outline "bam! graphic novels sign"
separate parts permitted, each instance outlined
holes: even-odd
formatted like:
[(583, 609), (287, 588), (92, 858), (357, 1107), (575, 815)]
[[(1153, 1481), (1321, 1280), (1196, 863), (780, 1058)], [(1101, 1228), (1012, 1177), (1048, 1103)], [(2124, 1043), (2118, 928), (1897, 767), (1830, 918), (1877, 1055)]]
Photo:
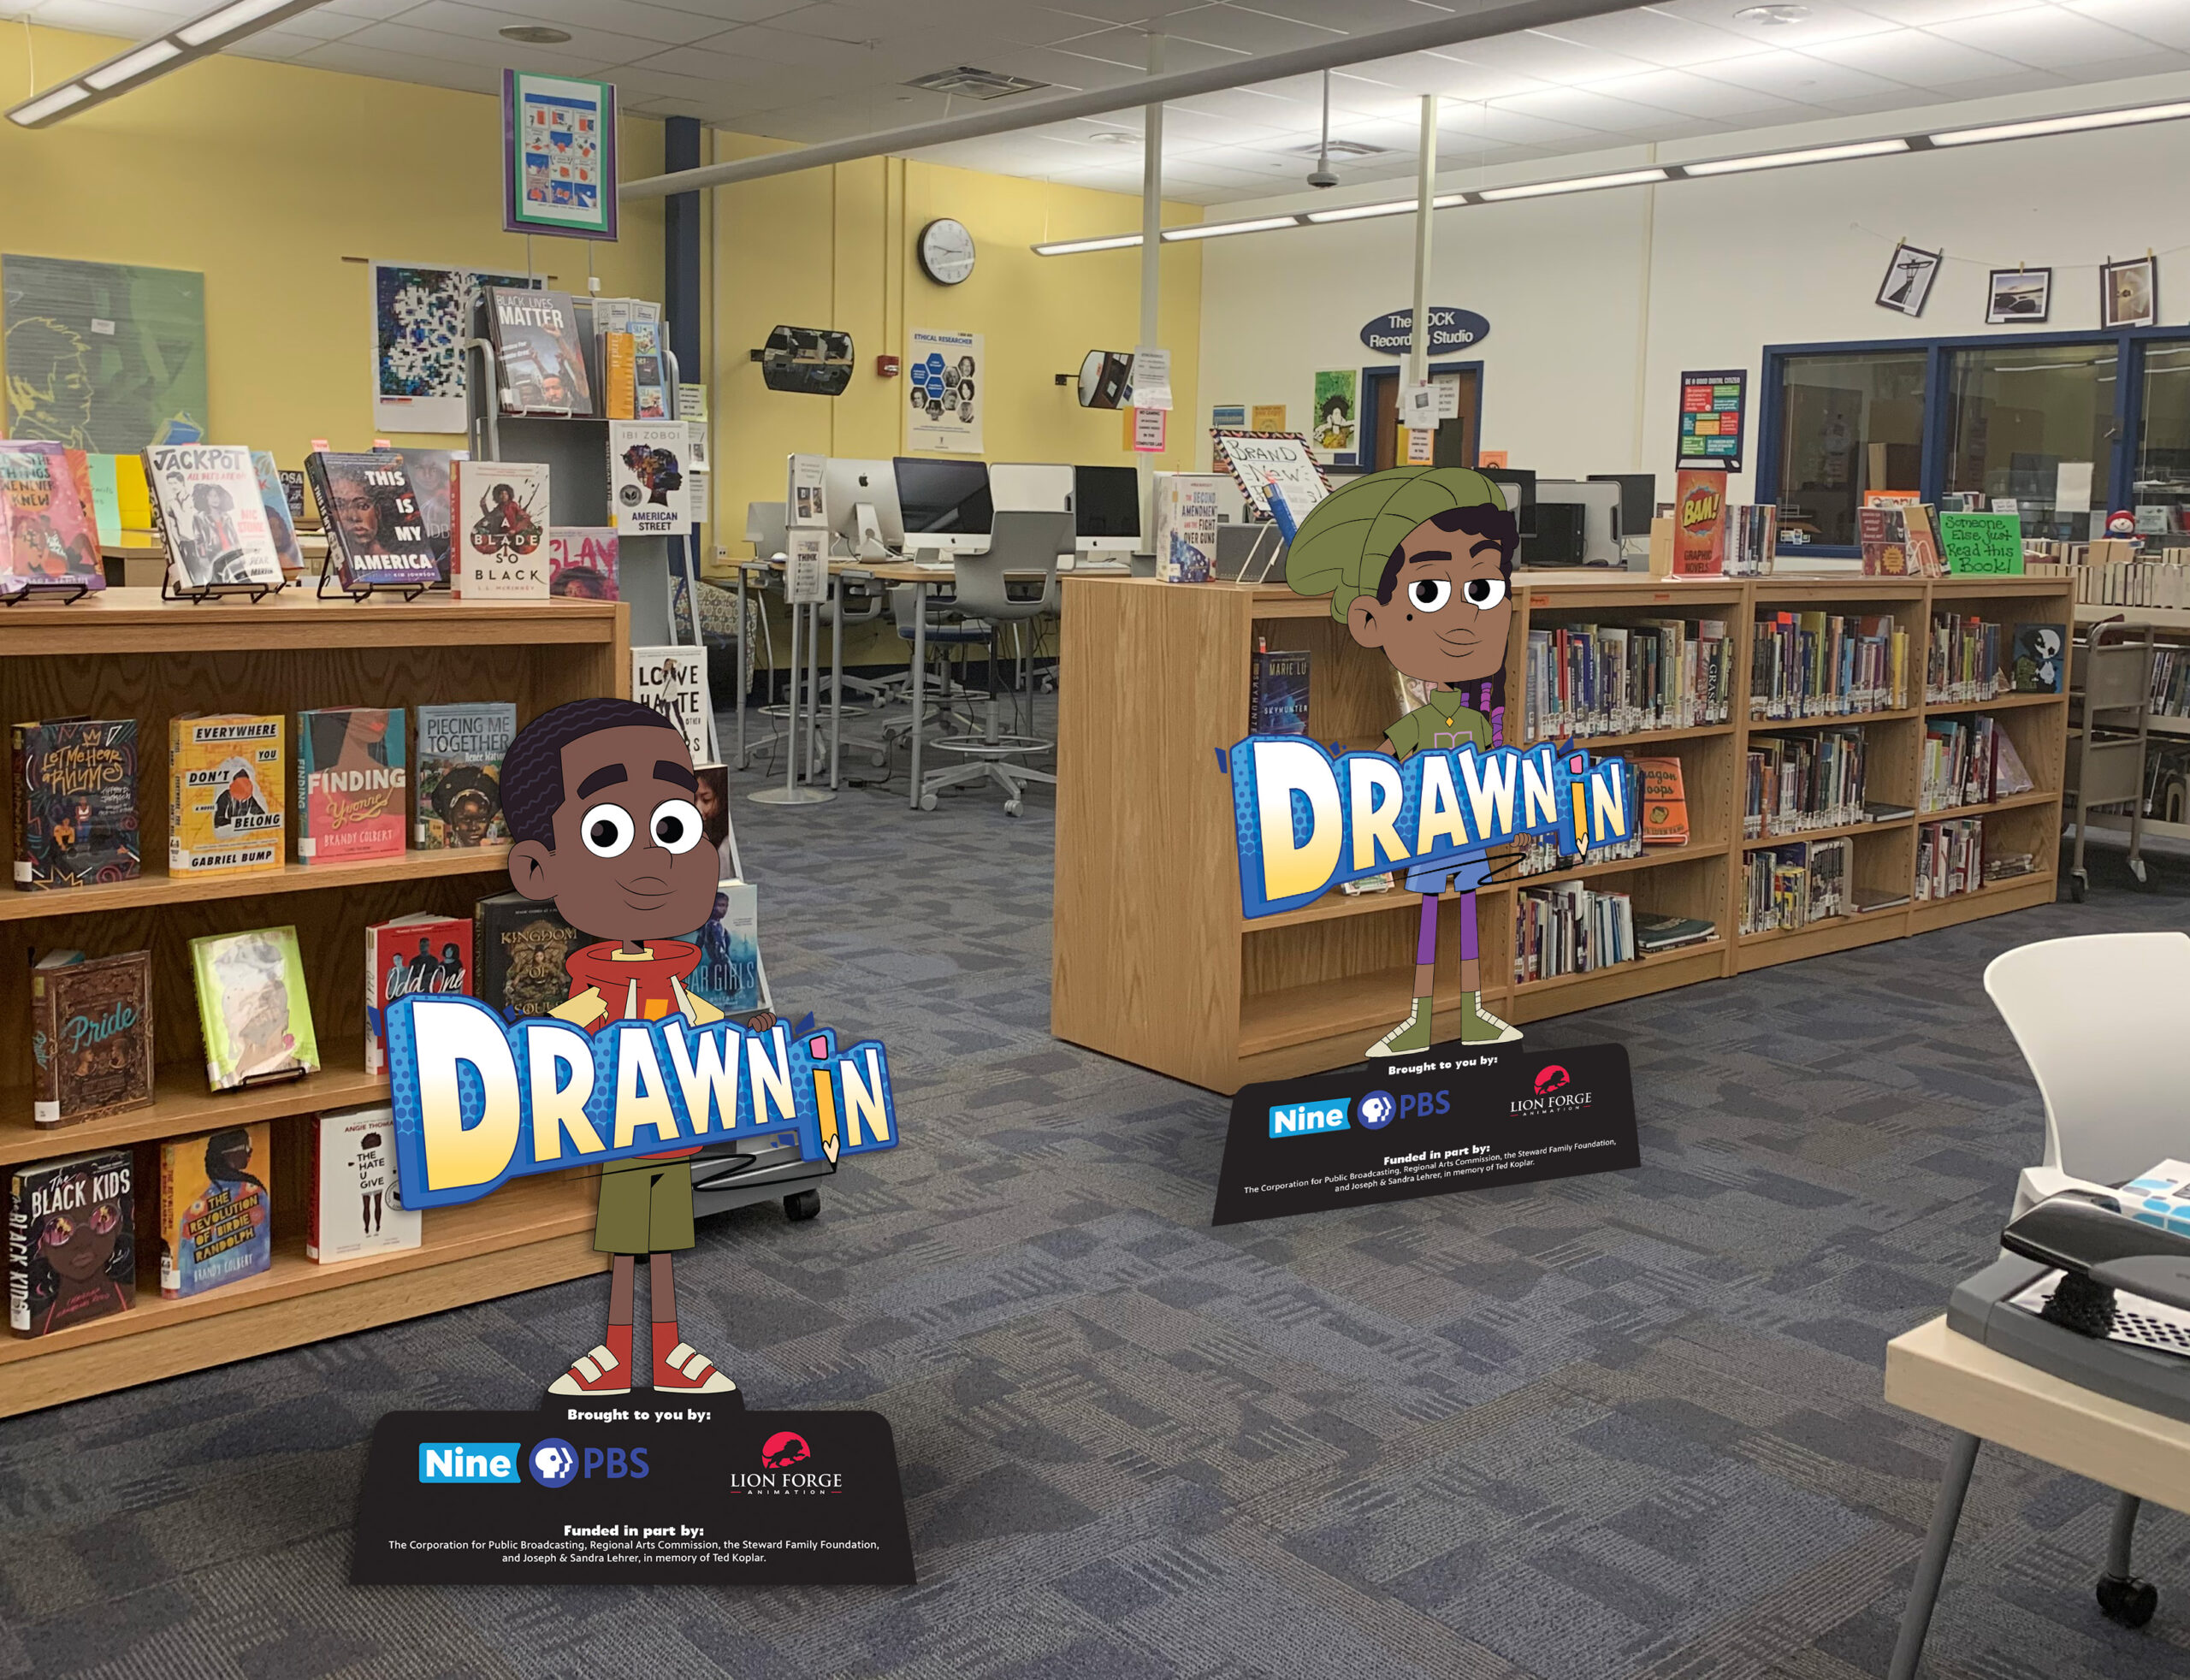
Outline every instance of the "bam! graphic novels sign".
[(1546, 1052), (1446, 1044), (1409, 1062), (1242, 1088), (1234, 1100), (1212, 1222), (1217, 1225), (1637, 1167), (1639, 1150), (1626, 1051), (1611, 1044)]

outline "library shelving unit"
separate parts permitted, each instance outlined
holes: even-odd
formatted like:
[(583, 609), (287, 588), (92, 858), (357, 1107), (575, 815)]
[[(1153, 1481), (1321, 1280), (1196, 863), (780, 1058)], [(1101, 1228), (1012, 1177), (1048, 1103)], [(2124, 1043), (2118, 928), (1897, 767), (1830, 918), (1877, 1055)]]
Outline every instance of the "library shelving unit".
[[(1671, 581), (1623, 572), (1518, 572), (1507, 661), (1508, 743), (1518, 745), (1528, 628), (1678, 618), (1725, 620), (1734, 663), (1733, 707), (1725, 723), (1583, 739), (1590, 751), (1675, 756), (1682, 761), (1691, 835), (1686, 845), (1522, 878), (1523, 890), (1575, 879), (1632, 896), (1637, 909), (1713, 921), (1713, 940), (1581, 973), (1515, 984), (1512, 954), (1516, 884), (1493, 884), (1477, 894), (1483, 1002), (1516, 1024), (2052, 901), (2065, 750), (2066, 695), (2014, 695), (1977, 704), (1927, 703), (1922, 691), (1926, 633), (1933, 611), (2014, 623), (2073, 621), (2073, 583), (2055, 578), (1873, 578), (1844, 573)], [(1246, 734), (1252, 648), (1311, 653), (1310, 733), (1334, 748), (1375, 748), (1398, 712), (1389, 665), (1329, 618), (1327, 600), (1297, 597), (1281, 585), (1168, 585), (1148, 579), (1076, 575), (1067, 581), (1061, 695), (1051, 1031), (1057, 1036), (1216, 1091), (1354, 1063), (1369, 1041), (1404, 1015), (1411, 989), (1419, 898), (1400, 890), (1352, 896), (1335, 890), (1302, 909), (1250, 921), (1241, 914), (1228, 780), (1220, 756)], [(1966, 894), (1749, 936), (1738, 934), (1742, 856), (1751, 849), (1830, 836), (1830, 830), (1743, 840), (1744, 758), (1751, 736), (1858, 724), (1867, 731), (1867, 799), (1915, 807), (1927, 718), (1997, 713), (2039, 789), (1996, 803), (1853, 827), (1855, 885), (1865, 896), (1913, 892), (1920, 822), (1982, 814), (1990, 846), (2033, 853), (2035, 872)], [(1908, 704), (1868, 716), (1768, 722), (1747, 717), (1753, 623), (1761, 616), (1786, 610), (1894, 616), (1910, 634)], [(1456, 1035), (1459, 932), (1449, 901), (1439, 928), (1437, 1036)]]
[[(323, 1265), (304, 1257), (308, 1115), (385, 1099), (388, 1081), (363, 1071), (364, 927), (418, 909), (459, 915), (508, 885), (503, 850), (408, 851), (400, 860), (311, 867), (291, 861), (279, 871), (189, 880), (166, 874), (168, 723), (178, 713), (290, 713), (316, 707), (513, 701), (521, 723), (564, 700), (629, 693), (628, 610), (619, 602), (319, 601), (297, 589), (259, 602), (162, 603), (156, 590), (121, 587), (63, 608), (26, 607), (0, 624), (0, 701), (9, 720), (77, 715), (137, 719), (142, 878), (106, 885), (0, 896), (20, 960), (0, 967), (0, 1017), (19, 1026), (0, 1038), (0, 1177), (23, 1162), (137, 1145), (139, 1303), (133, 1310), (33, 1340), (0, 1335), (0, 1416), (19, 1412), (595, 1272), (606, 1263), (589, 1245), (594, 1198), (582, 1173), (523, 1181), (468, 1207), (427, 1211), (422, 1246)], [(31, 1123), (28, 961), (55, 948), (152, 951), (156, 1099), (151, 1106), (77, 1125), (40, 1129)], [(271, 1121), (274, 1256), (269, 1272), (182, 1300), (163, 1299), (157, 1288), (157, 1140), (263, 1120)], [(299, 1081), (209, 1093), (187, 942), (200, 935), (283, 924), (298, 928), (323, 1068)]]

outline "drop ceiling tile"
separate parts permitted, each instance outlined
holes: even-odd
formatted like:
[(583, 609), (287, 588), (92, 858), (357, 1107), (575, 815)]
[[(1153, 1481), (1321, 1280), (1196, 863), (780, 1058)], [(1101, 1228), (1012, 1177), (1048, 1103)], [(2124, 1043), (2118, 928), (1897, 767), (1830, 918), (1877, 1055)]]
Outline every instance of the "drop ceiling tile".
[(694, 11), (648, 3), (647, 0), (510, 0), (505, 9), (524, 12), (523, 21), (619, 35), (635, 44), (680, 44), (692, 43), (722, 32), (733, 21), (705, 15)]
[[(785, 66), (761, 58), (749, 51), (687, 45), (654, 51), (643, 51), (627, 61), (628, 67), (643, 72), (672, 76), (700, 86), (749, 84), (762, 81), (779, 82), (786, 78)], [(717, 37), (718, 41), (730, 42), (731, 37)]]
[(500, 85), (499, 69), (435, 56), (423, 56), (368, 45), (352, 38), (319, 44), (292, 62), (340, 73), (485, 93), (497, 92)]
[(1621, 135), (1642, 135), (1663, 127), (1669, 121), (1665, 110), (1607, 96), (1591, 89), (1566, 87), (1515, 96), (1494, 103), (1493, 111), (1545, 118), (1576, 127)]
[(1886, 34), (1828, 42), (1810, 50), (1812, 56), (1850, 68), (1867, 72), (1928, 93), (1944, 86), (1957, 86), (1963, 83), (2010, 75), (2023, 67), (2010, 60), (1921, 31), (1897, 30)]
[(1337, 27), (1352, 34), (1376, 33), (1419, 25), (1466, 9), (1462, 6), (1426, 5), (1419, 0), (1344, 0), (1343, 5), (1333, 4), (1330, 0), (1238, 0), (1238, 9)]
[(1216, 8), (1213, 0), (1068, 0), (1052, 9), (1059, 12), (1115, 25), (1131, 24), (1151, 20), (1177, 21), (1180, 26)]
[(552, 63), (570, 64), (581, 58), (591, 65), (621, 62), (637, 52), (653, 51), (660, 44), (596, 28), (566, 25), (573, 38), (567, 42), (542, 46), (506, 41), (497, 33), (501, 28), (523, 26), (533, 21), (527, 14), (494, 10), (455, 0), (429, 0), (402, 16), (394, 27), (430, 31), (485, 44), (520, 68), (530, 68), (536, 56), (548, 55)]
[(1908, 86), (1879, 74), (1795, 52), (1775, 52), (1703, 68), (1690, 73), (1707, 79), (1774, 95), (1792, 101), (1839, 109), (1847, 103), (1885, 96), (1903, 104), (1909, 103)]
[(1607, 143), (1607, 133), (1516, 110), (1500, 104), (1491, 104), (1480, 109), (1475, 131), (1494, 139), (1529, 145), (1561, 145), (1576, 143), (1601, 146)]
[(269, 62), (287, 62), (330, 38), (299, 34), (276, 29), (269, 29), (251, 35), (224, 50), (224, 56), (245, 56)]
[[(1457, 50), (1440, 50), (1369, 62), (1346, 73), (1334, 72), (1335, 87), (1343, 74), (1380, 83), (1390, 97), (1412, 98), (1431, 92), (1456, 100), (1484, 101), (1514, 94), (1545, 90), (1554, 83), (1503, 66), (1483, 63)], [(1626, 61), (1631, 72), (1650, 68), (1635, 61)], [(1489, 44), (1470, 43), (1470, 53)], [(1358, 90), (1358, 97), (1366, 97), (1367, 88)]]
[(136, 40), (167, 32), (186, 15), (116, 3), (112, 0), (45, 0), (34, 14), (38, 22), (51, 27)]
[(2027, 66), (2059, 70), (2089, 65), (2116, 64), (2132, 61), (2150, 44), (2097, 20), (2049, 6), (2006, 15), (1933, 25), (1927, 33), (2000, 56)]
[(1994, 77), (1984, 77), (1955, 84), (1953, 91), (1956, 100), (1984, 98), (2046, 91), (2073, 86), (2078, 79), (2071, 74), (2018, 66), (2014, 71)]
[(1773, 50), (1805, 51), (1834, 40), (1858, 38), (1889, 32), (1899, 27), (1866, 7), (1838, 3), (1838, 0), (1802, 0), (1808, 15), (1792, 25), (1772, 25), (1737, 20), (1736, 14), (1755, 4), (1757, 0), (1662, 0), (1652, 9), (1686, 21), (1720, 29), (1740, 39)]
[(1188, 39), (1234, 50), (1241, 55), (1258, 56), (1294, 49), (1326, 44), (1344, 39), (1350, 32), (1325, 24), (1319, 26), (1269, 13), (1255, 12), (1231, 6), (1219, 5), (1166, 21), (1167, 68), (1170, 63), (1168, 55), (1175, 43)]
[(2051, 9), (2051, 0), (1861, 0), (1863, 9), (1897, 24), (1924, 27), (1938, 23), (2009, 14), (2020, 11)]
[(2141, 38), (2174, 49), (2190, 49), (2190, 6), (2179, 0), (2069, 0), (2069, 9), (2137, 35)]
[(1687, 71), (1668, 69), (1598, 85), (1591, 92), (1679, 115), (1714, 119), (1750, 118), (1759, 123), (1796, 121), (1816, 114), (1813, 109), (1790, 102), (1783, 96)]
[(1580, 86), (1619, 76), (1637, 74), (1655, 67), (1648, 61), (1582, 44), (1549, 34), (1527, 32), (1466, 43), (1451, 50), (1451, 56), (1470, 64), (1557, 86)]
[(421, 0), (327, 0), (315, 9), (316, 15), (347, 17), (358, 20), (385, 21), (393, 19), (415, 8)]
[(1769, 50), (1769, 44), (1648, 7), (1547, 27), (1533, 33), (1663, 67), (1678, 68)]

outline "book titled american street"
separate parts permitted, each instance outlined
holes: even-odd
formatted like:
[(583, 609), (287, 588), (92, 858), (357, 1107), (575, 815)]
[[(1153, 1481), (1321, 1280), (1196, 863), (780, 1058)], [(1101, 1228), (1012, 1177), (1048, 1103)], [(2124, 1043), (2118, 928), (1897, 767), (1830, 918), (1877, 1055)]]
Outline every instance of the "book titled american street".
[(284, 1080), (317, 1072), (321, 1065), (295, 927), (283, 926), (193, 938), (190, 952), (210, 1090), (218, 1091), (258, 1081)]
[(264, 1179), (270, 1170), (269, 1125), (264, 1121), (166, 1141), (160, 1144), (159, 1281), (163, 1298), (186, 1298), (269, 1270), (271, 1263), (271, 1195)]
[(500, 780), (503, 760), (516, 733), (516, 707), (513, 702), (476, 702), (417, 706), (417, 772), (414, 782), (415, 840), (419, 849), (506, 846), (511, 839), (501, 805)]
[(623, 535), (686, 535), (693, 521), (691, 497), (685, 481), (690, 429), (684, 422), (609, 421), (607, 441), (610, 510), (615, 529)]
[(357, 1257), (367, 1253), (419, 1246), (423, 1236), (423, 1215), (400, 1207), (391, 1109), (383, 1105), (308, 1116), (310, 1212), (305, 1242), (306, 1258), (323, 1263)]
[(179, 589), (200, 589), (212, 586), (260, 584), (279, 587), (284, 581), (279, 553), (266, 517), (257, 465), (246, 447), (199, 445), (149, 446), (142, 453), (151, 504), (168, 554), (169, 578)]
[(15, 884), (27, 890), (69, 887), (135, 878), (140, 873), (137, 725), (135, 719), (76, 719), (17, 723), (10, 731), (15, 813)]
[(412, 589), (428, 587), (441, 580), (443, 563), (436, 554), (417, 489), (400, 455), (388, 453), (351, 453), (314, 452), (307, 458), (307, 471), (325, 521), (326, 535), (341, 587), (352, 592), (378, 586)]
[(134, 1165), (132, 1151), (123, 1148), (16, 1166), (8, 1178), (8, 1282), (9, 1328), (18, 1336), (36, 1338), (132, 1309), (136, 1298)]
[(548, 563), (550, 470), (548, 464), (459, 459), (452, 464), (453, 524), (450, 582), (453, 598), (465, 600), (488, 599), (546, 599), (549, 594)]
[(571, 296), (565, 293), (506, 287), (488, 287), (489, 327), (500, 367), (500, 398), (504, 414), (591, 415), (595, 407)]
[(299, 860), (311, 865), (400, 857), (406, 849), (407, 777), (404, 711), (400, 708), (339, 707), (305, 711), (297, 714), (297, 850)]
[(283, 767), (285, 719), (279, 716), (225, 715), (170, 719), (169, 873), (191, 875), (278, 869), (284, 865)]
[(709, 711), (706, 649), (680, 645), (632, 648), (631, 699), (660, 713), (678, 728), (695, 763), (710, 759), (706, 739)]
[(151, 953), (139, 950), (89, 959), (79, 949), (50, 952), (33, 967), (30, 975), (33, 1124), (42, 1127), (69, 1125), (148, 1106), (153, 1101), (153, 1042)]
[(399, 998), (413, 994), (470, 994), (472, 989), (473, 922), (468, 918), (443, 917), (430, 912), (420, 912), (366, 927), (366, 1072), (374, 1074), (385, 1073), (387, 1008)]

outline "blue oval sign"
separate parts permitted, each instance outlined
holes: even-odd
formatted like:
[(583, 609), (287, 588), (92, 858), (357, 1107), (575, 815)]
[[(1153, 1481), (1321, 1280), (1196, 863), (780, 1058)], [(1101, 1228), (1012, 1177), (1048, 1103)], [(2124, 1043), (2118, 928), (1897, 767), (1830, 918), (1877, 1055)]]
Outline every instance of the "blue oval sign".
[[(1433, 355), (1478, 345), (1490, 332), (1490, 323), (1482, 315), (1459, 308), (1433, 306), (1429, 309), (1430, 334), (1428, 352)], [(1395, 356), (1406, 354), (1412, 347), (1412, 307), (1382, 315), (1365, 324), (1359, 334), (1362, 344), (1372, 352)]]

